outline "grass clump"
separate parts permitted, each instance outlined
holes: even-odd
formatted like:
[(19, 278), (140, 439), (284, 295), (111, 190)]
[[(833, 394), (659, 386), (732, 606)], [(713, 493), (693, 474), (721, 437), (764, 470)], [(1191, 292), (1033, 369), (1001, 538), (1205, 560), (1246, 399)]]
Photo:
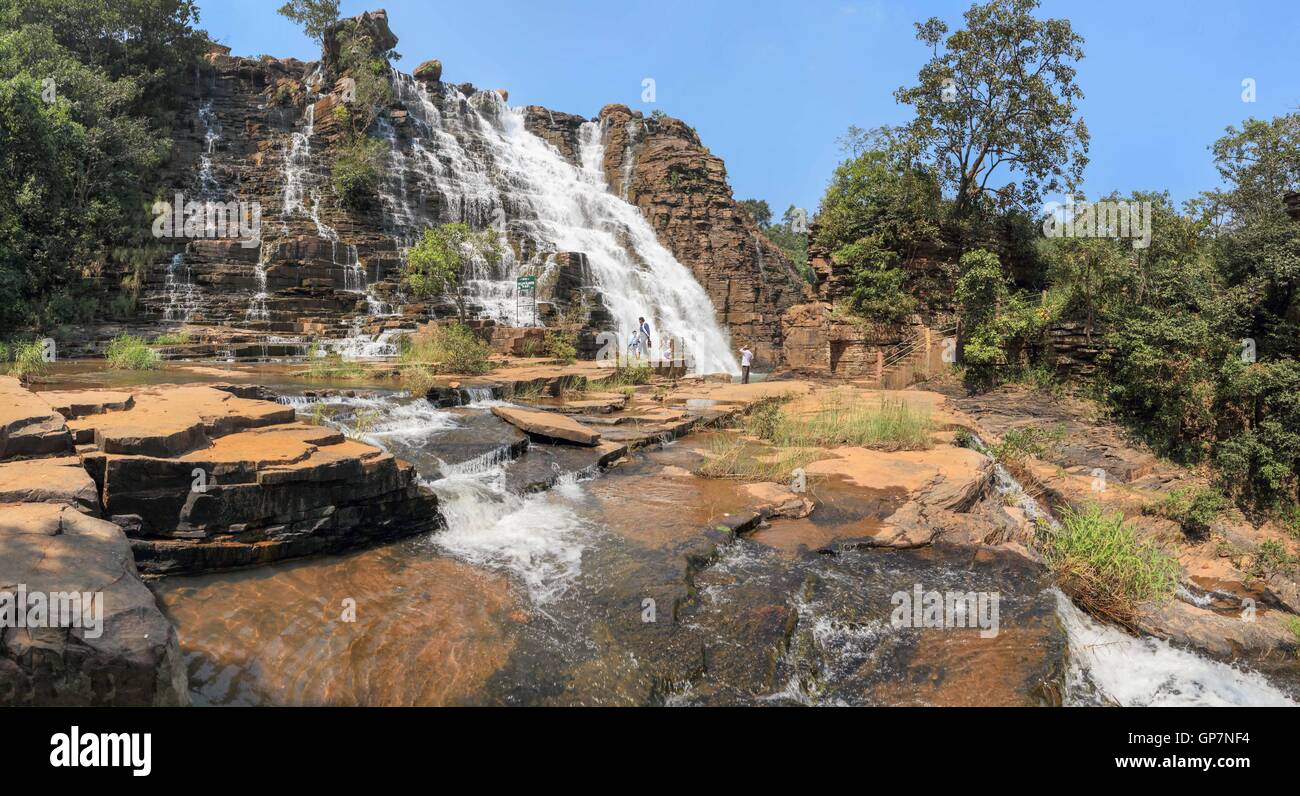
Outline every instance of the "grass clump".
[(401, 355), (403, 372), (411, 366), (421, 366), (434, 373), (449, 374), (478, 375), (491, 370), (490, 358), (491, 348), (477, 337), (472, 329), (460, 322), (443, 325), (431, 325), (423, 332), (405, 338)]
[(1250, 576), (1262, 579), (1266, 579), (1274, 574), (1287, 572), (1295, 568), (1297, 561), (1297, 557), (1289, 553), (1282, 543), (1274, 539), (1269, 539), (1260, 543), (1253, 552), (1250, 563), (1246, 571)]
[(644, 385), (650, 382), (653, 375), (653, 370), (649, 364), (633, 364), (617, 368), (614, 373), (606, 379), (606, 384), (611, 387)]
[(308, 352), (308, 369), (306, 374), (307, 378), (318, 381), (331, 380), (354, 380), (364, 378), (367, 374), (366, 369), (357, 363), (346, 360), (339, 352), (325, 352), (318, 343), (313, 343)]
[(44, 346), (40, 339), (9, 344), (0, 343), (0, 363), (5, 363), (1, 371), (21, 380), (26, 380), (33, 376), (40, 375), (45, 372), (48, 366), (44, 353)]
[(1197, 535), (1208, 533), (1211, 523), (1221, 515), (1229, 506), (1228, 499), (1212, 488), (1184, 488), (1173, 490), (1161, 500), (1145, 505), (1142, 510), (1144, 514), (1161, 517), (1177, 522), (1186, 533)]
[(105, 352), (108, 367), (121, 370), (153, 370), (161, 366), (158, 354), (140, 337), (123, 333), (111, 340)]
[(727, 435), (710, 438), (705, 453), (705, 461), (695, 469), (698, 474), (708, 478), (784, 482), (791, 478), (795, 470), (806, 466), (818, 458), (818, 451), (809, 449), (795, 449), (779, 450), (735, 436)]
[(1068, 433), (1065, 428), (1045, 429), (1034, 427), (1009, 429), (999, 444), (993, 447), (992, 452), (994, 458), (1003, 463), (1017, 463), (1029, 458), (1043, 458), (1061, 442), (1065, 439)]
[(878, 404), (849, 403), (835, 396), (825, 407), (807, 415), (793, 415), (777, 407), (763, 406), (752, 416), (749, 427), (756, 435), (781, 447), (806, 448), (853, 446), (887, 451), (926, 450), (932, 447), (931, 436), (936, 427), (928, 411), (912, 407), (903, 401), (882, 398)]
[(163, 346), (186, 345), (192, 340), (189, 331), (184, 331), (166, 333), (156, 336), (153, 341), (153, 345)]
[(1131, 526), (1127, 525), (1119, 513), (1107, 514), (1097, 505), (1080, 510), (1061, 509), (1061, 527), (1055, 530), (1041, 525), (1042, 553), (1063, 587), (1091, 614), (1131, 627), (1137, 606), (1144, 602), (1160, 602), (1170, 597), (1177, 586), (1179, 567), (1176, 559), (1161, 547), (1149, 541), (1139, 540)]

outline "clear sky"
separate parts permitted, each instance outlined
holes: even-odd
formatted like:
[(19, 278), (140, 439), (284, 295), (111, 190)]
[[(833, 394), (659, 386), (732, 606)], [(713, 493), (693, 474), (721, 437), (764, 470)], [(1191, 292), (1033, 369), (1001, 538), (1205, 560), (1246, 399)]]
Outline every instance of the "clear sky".
[[(536, 104), (593, 117), (605, 103), (622, 103), (645, 112), (660, 109), (693, 125), (711, 150), (725, 160), (737, 198), (766, 198), (778, 215), (789, 203), (815, 210), (832, 169), (843, 157), (837, 142), (850, 125), (869, 127), (905, 122), (910, 110), (893, 102), (893, 89), (912, 81), (929, 52), (914, 36), (912, 23), (935, 15), (957, 28), (968, 0), (397, 0), (343, 0), (345, 16), (386, 7), (406, 72), (430, 57), (442, 60), (444, 80), (510, 90), (510, 104)], [(1219, 182), (1207, 148), (1229, 124), (1300, 110), (1300, 0), (1044, 0), (1039, 16), (1068, 17), (1086, 42), (1078, 80), (1085, 93), (1081, 111), (1093, 137), (1084, 190), (1090, 195), (1145, 189), (1169, 190), (1178, 203)], [(200, 0), (201, 25), (238, 55), (319, 58), (319, 50), (297, 27), (274, 12), (282, 0)], [(1257, 101), (1242, 102), (1242, 80), (1255, 80)], [(656, 102), (642, 102), (644, 78), (655, 80)]]

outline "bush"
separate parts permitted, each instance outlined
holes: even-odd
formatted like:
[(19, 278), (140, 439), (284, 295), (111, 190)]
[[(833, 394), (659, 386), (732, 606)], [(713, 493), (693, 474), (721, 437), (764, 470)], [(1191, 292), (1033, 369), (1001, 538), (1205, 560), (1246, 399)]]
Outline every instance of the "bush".
[(547, 332), (544, 349), (547, 356), (564, 364), (571, 364), (576, 361), (577, 353), (572, 334), (557, 331)]
[(647, 362), (640, 364), (632, 364), (616, 369), (614, 374), (606, 379), (606, 383), (612, 387), (641, 385), (649, 383), (653, 376), (653, 370)]
[(993, 457), (1004, 464), (1021, 462), (1028, 457), (1042, 458), (1049, 454), (1068, 434), (1064, 427), (1048, 430), (1035, 427), (1009, 429), (999, 444), (992, 448)]
[(490, 360), (491, 348), (477, 337), (472, 329), (460, 322), (444, 325), (430, 325), (424, 332), (408, 337), (402, 355), (404, 370), (411, 365), (421, 365), (437, 373), (449, 373), (469, 375), (482, 374), (491, 369)]
[(160, 361), (157, 353), (149, 347), (143, 338), (125, 333), (117, 336), (109, 344), (104, 354), (109, 368), (123, 370), (150, 370), (159, 368)]
[(162, 346), (171, 346), (188, 344), (191, 340), (191, 336), (188, 331), (181, 331), (179, 332), (166, 333), (156, 336), (153, 341), (153, 345)]
[(1177, 522), (1186, 533), (1197, 535), (1208, 533), (1211, 523), (1227, 509), (1229, 502), (1224, 496), (1212, 489), (1207, 488), (1199, 489), (1186, 488), (1173, 490), (1161, 500), (1143, 507), (1143, 513), (1164, 518)]
[(377, 194), (381, 179), (385, 154), (385, 144), (380, 140), (361, 136), (341, 149), (334, 162), (332, 170), (332, 179), (335, 192), (341, 204), (352, 209), (362, 209), (370, 205)]
[(1064, 589), (1092, 614), (1131, 627), (1138, 605), (1150, 601), (1161, 602), (1170, 597), (1177, 586), (1179, 569), (1177, 559), (1150, 541), (1139, 541), (1131, 527), (1124, 523), (1122, 513), (1107, 514), (1095, 505), (1080, 511), (1066, 508), (1061, 511), (1061, 528), (1052, 529), (1040, 524), (1042, 553)]

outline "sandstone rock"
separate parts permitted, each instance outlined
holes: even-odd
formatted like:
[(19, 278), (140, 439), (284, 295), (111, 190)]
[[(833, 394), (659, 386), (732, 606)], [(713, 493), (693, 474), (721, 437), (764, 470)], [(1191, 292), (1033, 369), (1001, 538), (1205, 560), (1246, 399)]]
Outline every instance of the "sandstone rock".
[(0, 503), (47, 503), (66, 504), (88, 514), (99, 515), (100, 503), (95, 484), (77, 458), (64, 458), (0, 463)]
[(7, 629), (0, 635), (0, 705), (137, 706), (189, 704), (186, 673), (174, 629), (161, 612), (150, 589), (139, 579), (129, 544), (118, 527), (63, 505), (39, 504), (0, 505), (0, 589), (13, 593), (20, 584), (29, 592), (102, 593), (102, 632), (97, 636), (94, 628), (62, 627)]
[(432, 59), (422, 62), (414, 71), (413, 76), (417, 79), (422, 81), (435, 83), (441, 81), (442, 71), (443, 67), (441, 61), (436, 59)]
[(558, 440), (588, 446), (596, 446), (600, 441), (601, 435), (569, 417), (549, 412), (524, 410), (507, 407), (494, 407), (492, 411), (494, 415), (519, 428), (531, 436), (548, 440)]
[(0, 460), (18, 458), (72, 454), (73, 439), (62, 416), (53, 410), (46, 401), (23, 388), (16, 379), (6, 376), (0, 376)]

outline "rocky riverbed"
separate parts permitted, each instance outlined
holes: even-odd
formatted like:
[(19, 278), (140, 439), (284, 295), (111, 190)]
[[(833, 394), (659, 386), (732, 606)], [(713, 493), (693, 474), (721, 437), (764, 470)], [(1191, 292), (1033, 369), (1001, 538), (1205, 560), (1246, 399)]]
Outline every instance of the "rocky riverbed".
[[(1122, 474), (1108, 500), (1121, 509), (1131, 489), (1168, 487), (1177, 475), (1078, 409), (1020, 393), (981, 399), (920, 389), (888, 393), (938, 421), (930, 449), (890, 452), (845, 446), (819, 452), (801, 469), (809, 485), (703, 478), (699, 469), (736, 431), (727, 420), (762, 399), (782, 395), (790, 412), (813, 411), (829, 400), (880, 401), (876, 391), (792, 380), (740, 385), (695, 378), (616, 391), (526, 369), (470, 384), (448, 383), (427, 398), (367, 388), (232, 385), (68, 387), (34, 393), (8, 386), (32, 417), (7, 422), (3, 448), (42, 478), (0, 480), (7, 525), (27, 527), (31, 511), (73, 512), (134, 552), (147, 574), (158, 601), (144, 606), (173, 640), (159, 644), (148, 670), (168, 688), (115, 701), (214, 704), (502, 705), (775, 704), (1015, 705), (1092, 704), (1283, 704), (1296, 698), (1298, 674), (1284, 588), (1241, 575), (1214, 593), (1274, 594), (1245, 622), (1238, 607), (1201, 603), (1205, 552), (1165, 534), (1184, 566), (1185, 598), (1146, 609), (1139, 635), (1088, 618), (1061, 592), (1034, 548), (1033, 508), (1006, 488), (1010, 473), (978, 451), (952, 444), (963, 428), (992, 444), (1015, 423), (1073, 423), (1061, 446), (1014, 469), (1047, 510), (1071, 502), (1070, 480), (1105, 465)], [(968, 621), (899, 621), (899, 602), (929, 595), (998, 595), (995, 633), (987, 633), (988, 606), (970, 602)], [(140, 475), (195, 464), (217, 484), (218, 511)], [(300, 516), (374, 491), (356, 505), (391, 505), (390, 514), (363, 509), (355, 525), (314, 526), (267, 510), (270, 495)], [(1159, 530), (1133, 509), (1142, 532)], [(410, 517), (413, 522), (384, 525), (385, 516)], [(184, 412), (166, 408), (183, 394)], [(43, 701), (29, 685), (25, 701)]]

